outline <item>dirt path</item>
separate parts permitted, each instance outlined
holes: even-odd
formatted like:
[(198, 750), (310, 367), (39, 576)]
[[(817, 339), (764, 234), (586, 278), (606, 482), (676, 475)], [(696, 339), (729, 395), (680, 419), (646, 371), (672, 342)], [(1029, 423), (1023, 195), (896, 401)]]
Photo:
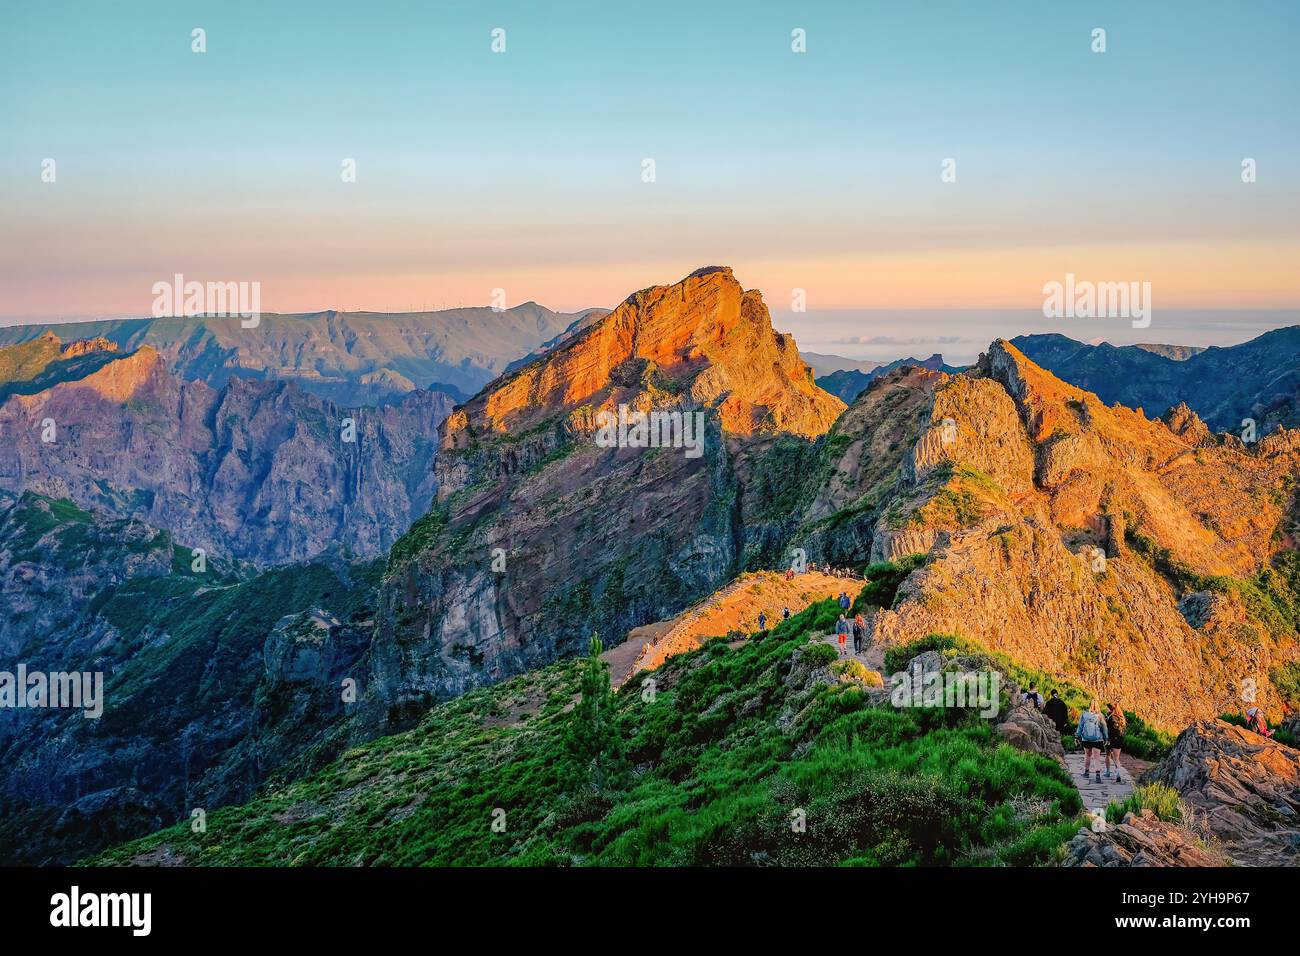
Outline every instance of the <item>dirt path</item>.
[(699, 647), (705, 639), (737, 632), (748, 635), (759, 630), (758, 615), (764, 612), (769, 629), (781, 622), (783, 608), (788, 607), (794, 615), (816, 601), (837, 597), (842, 591), (854, 597), (861, 588), (863, 581), (813, 572), (796, 575), (787, 580), (783, 573), (763, 571), (743, 575), (672, 619), (633, 629), (624, 642), (601, 655), (610, 665), (612, 683), (617, 689), (637, 671), (659, 667), (667, 658)]

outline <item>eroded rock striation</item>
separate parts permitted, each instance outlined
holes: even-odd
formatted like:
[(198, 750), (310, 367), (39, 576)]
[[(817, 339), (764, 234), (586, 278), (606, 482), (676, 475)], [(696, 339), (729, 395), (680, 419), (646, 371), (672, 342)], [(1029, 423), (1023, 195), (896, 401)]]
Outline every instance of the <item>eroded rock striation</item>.
[(394, 405), (348, 410), (311, 395), (291, 383), (232, 378), (220, 389), (175, 378), (160, 355), (148, 345), (122, 355), (108, 342), (75, 343), (62, 348), (42, 338), (54, 355), (72, 356), (41, 367), (64, 366), (52, 381), (32, 378), (0, 403), (0, 488), (19, 493), (29, 490), (166, 528), (194, 548), (263, 565), (309, 559), (334, 548), (364, 557), (380, 554), (426, 509), (433, 496), (437, 426), (452, 404), (444, 393), (416, 391)]

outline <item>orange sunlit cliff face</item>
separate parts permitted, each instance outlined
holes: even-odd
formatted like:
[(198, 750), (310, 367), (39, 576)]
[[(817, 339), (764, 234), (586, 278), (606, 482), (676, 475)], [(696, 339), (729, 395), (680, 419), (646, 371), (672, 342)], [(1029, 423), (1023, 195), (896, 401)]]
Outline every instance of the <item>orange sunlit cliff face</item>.
[(766, 428), (808, 436), (823, 434), (843, 410), (845, 404), (817, 387), (791, 336), (775, 333), (760, 292), (743, 290), (728, 267), (708, 267), (672, 285), (651, 287), (636, 293), (562, 347), (528, 365), (452, 415), (445, 428), (444, 448), (462, 447), (469, 431), (518, 432), (558, 413), (580, 411), (583, 419), (623, 403), (639, 408), (681, 400), (718, 407), (725, 432), (747, 435)]

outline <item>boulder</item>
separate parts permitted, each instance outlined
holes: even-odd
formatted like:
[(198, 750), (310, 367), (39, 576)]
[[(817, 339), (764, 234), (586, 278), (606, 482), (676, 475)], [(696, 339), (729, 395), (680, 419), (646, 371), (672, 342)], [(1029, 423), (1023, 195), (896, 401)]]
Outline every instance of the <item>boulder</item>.
[(1201, 720), (1184, 730), (1167, 756), (1147, 773), (1146, 780), (1174, 787), (1211, 836), (1222, 843), (1225, 854), (1241, 865), (1300, 865), (1300, 751), (1221, 720)]
[(1206, 846), (1192, 831), (1183, 825), (1159, 820), (1150, 810), (1143, 810), (1139, 816), (1128, 812), (1120, 824), (1106, 826), (1099, 831), (1086, 827), (1081, 829), (1067, 846), (1063, 867), (1206, 867), (1226, 865), (1226, 860), (1215, 851)]
[(996, 726), (997, 734), (1007, 743), (1019, 749), (1044, 756), (1064, 759), (1064, 751), (1060, 736), (1051, 720), (1029, 703), (1023, 703), (1014, 707), (1001, 723)]

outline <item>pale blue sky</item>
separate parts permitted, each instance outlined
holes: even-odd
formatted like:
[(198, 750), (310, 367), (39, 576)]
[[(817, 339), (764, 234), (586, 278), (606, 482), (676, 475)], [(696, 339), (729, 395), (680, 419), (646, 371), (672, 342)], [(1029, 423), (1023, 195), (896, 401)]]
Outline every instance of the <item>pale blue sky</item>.
[[(810, 310), (1032, 308), (1045, 279), (1091, 268), (1156, 282), (1169, 308), (1295, 308), (1300, 223), (1300, 4), (1293, 2), (1105, 2), (603, 3), (85, 2), (5, 5), (0, 22), (0, 315), (140, 314), (151, 283), (172, 273), (262, 281), (266, 308), (406, 307), (413, 301), (483, 303), (496, 285), (560, 309), (611, 304), (635, 288), (676, 279), (700, 265), (725, 262), (778, 308), (794, 285), (808, 289)], [(1241, 157), (1257, 158), (1260, 182), (1242, 187)], [(957, 158), (958, 183), (939, 183), (939, 162)], [(42, 158), (57, 159), (57, 185), (39, 181)], [(358, 182), (340, 184), (342, 158), (357, 159)], [(190, 30), (206, 28), (208, 53), (191, 53)], [(806, 29), (808, 53), (791, 53), (790, 30)], [(492, 28), (506, 29), (507, 53), (490, 52)], [(1107, 53), (1092, 53), (1090, 31), (1107, 29)], [(642, 158), (656, 160), (657, 182), (641, 182)]]

